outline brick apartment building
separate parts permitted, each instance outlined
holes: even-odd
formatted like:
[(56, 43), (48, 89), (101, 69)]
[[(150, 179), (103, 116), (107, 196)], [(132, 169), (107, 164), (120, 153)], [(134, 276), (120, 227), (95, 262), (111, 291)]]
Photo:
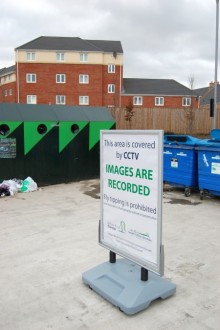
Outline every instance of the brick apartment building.
[(117, 107), (124, 107), (130, 104), (140, 108), (149, 108), (160, 107), (173, 108), (190, 107), (197, 108), (199, 104), (199, 98), (193, 91), (174, 80), (168, 79), (149, 79), (123, 78), (123, 49), (120, 41), (92, 40), (86, 40), (76, 37), (48, 37), (42, 36), (27, 43), (15, 49), (15, 65), (7, 68), (0, 69), (0, 103), (48, 104), (67, 105), (79, 105)]

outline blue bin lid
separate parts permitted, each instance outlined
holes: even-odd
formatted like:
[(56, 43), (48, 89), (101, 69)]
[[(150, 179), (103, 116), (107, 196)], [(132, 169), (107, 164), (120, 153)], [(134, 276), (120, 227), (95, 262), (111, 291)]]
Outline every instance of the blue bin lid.
[(169, 135), (164, 135), (164, 142), (165, 144), (174, 145), (181, 145), (196, 146), (200, 144), (201, 142), (201, 140), (197, 138), (187, 135), (175, 135), (171, 134)]
[(219, 141), (220, 141), (220, 129), (213, 129), (210, 133), (210, 135), (212, 138), (213, 139)]
[(203, 139), (199, 145), (203, 150), (205, 148), (210, 150), (214, 148), (216, 149), (220, 148), (220, 129), (213, 129), (210, 133), (210, 137), (211, 135), (212, 139)]

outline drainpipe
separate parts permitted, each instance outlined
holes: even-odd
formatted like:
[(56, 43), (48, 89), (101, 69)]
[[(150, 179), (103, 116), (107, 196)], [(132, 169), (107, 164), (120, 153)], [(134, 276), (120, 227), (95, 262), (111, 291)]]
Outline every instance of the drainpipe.
[(18, 57), (18, 50), (16, 50), (16, 73), (17, 87), (17, 103), (21, 102), (20, 101), (19, 94), (20, 93), (19, 88), (19, 72)]
[(122, 79), (122, 56), (124, 55), (121, 55), (120, 66), (120, 86), (119, 101), (119, 108), (121, 108), (121, 99), (122, 85), (121, 81)]
[(216, 32), (215, 49), (215, 77), (214, 94), (214, 108), (213, 125), (213, 129), (217, 128), (216, 127), (217, 108), (217, 92), (218, 84), (217, 80), (218, 64), (218, 39), (219, 21), (219, 0), (216, 0)]

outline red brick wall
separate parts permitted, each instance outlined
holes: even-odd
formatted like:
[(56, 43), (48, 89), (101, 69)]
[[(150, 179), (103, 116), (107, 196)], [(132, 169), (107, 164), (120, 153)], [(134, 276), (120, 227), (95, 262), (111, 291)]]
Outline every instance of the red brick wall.
[[(0, 103), (15, 103), (16, 101), (16, 82), (12, 82), (0, 86)], [(9, 95), (9, 90), (12, 90), (12, 95)], [(7, 96), (5, 96), (5, 90), (7, 90)]]
[[(82, 64), (47, 64), (19, 63), (19, 87), (20, 103), (26, 103), (26, 99), (27, 95), (37, 95), (37, 104), (55, 104), (56, 100), (56, 95), (66, 95), (66, 105), (79, 105), (79, 96), (89, 96), (89, 106), (102, 106), (112, 104), (120, 105), (118, 99), (113, 104), (113, 100), (116, 95), (119, 99), (120, 77), (120, 71), (118, 66), (115, 74), (109, 74), (107, 66)], [(26, 83), (26, 73), (36, 73), (36, 83)], [(89, 75), (89, 84), (79, 84), (79, 74), (85, 74)], [(56, 83), (56, 74), (66, 74), (66, 83)], [(116, 94), (108, 94), (108, 83), (116, 83)]]
[[(89, 106), (107, 106), (111, 105), (117, 107), (124, 107), (129, 104), (129, 100), (133, 103), (133, 96), (120, 96), (123, 78), (123, 67), (117, 66), (115, 68), (115, 73), (108, 73), (108, 65), (70, 64), (55, 63), (53, 64), (31, 63), (18, 63), (19, 75), (19, 103), (27, 103), (27, 95), (37, 95), (37, 104), (56, 104), (56, 95), (66, 95), (66, 105), (79, 105), (79, 96), (89, 96)], [(155, 96), (143, 96), (143, 102), (142, 106), (136, 106), (139, 108), (182, 108), (182, 96), (164, 96), (164, 106), (155, 106)], [(15, 82), (0, 86), (0, 102), (18, 102), (17, 93), (16, 91), (17, 83)], [(26, 83), (26, 73), (36, 73), (36, 83)], [(89, 75), (89, 84), (79, 84), (79, 74), (85, 74)], [(66, 83), (56, 83), (56, 74), (66, 74)], [(115, 93), (108, 93), (108, 84), (115, 84)], [(193, 97), (191, 108), (198, 108), (198, 101)], [(13, 90), (11, 97), (9, 94), (9, 89)], [(7, 89), (7, 96), (4, 95), (4, 90)]]
[[(143, 102), (142, 106), (136, 106), (139, 108), (173, 108), (177, 109), (178, 108), (182, 108), (182, 96), (164, 96), (164, 106), (155, 106), (155, 96), (143, 96)], [(133, 96), (128, 96), (126, 95), (121, 97), (122, 102), (122, 107), (124, 107), (129, 104), (130, 101), (130, 99), (133, 104)], [(194, 97), (193, 96), (191, 108), (198, 108), (198, 100)]]
[[(115, 69), (115, 73), (108, 73), (108, 66), (103, 66), (103, 104), (104, 106), (113, 105), (118, 107), (119, 105), (120, 107), (120, 97), (122, 82), (122, 76), (121, 78), (122, 72), (122, 67), (120, 70), (120, 66), (116, 66)], [(108, 93), (108, 84), (114, 84), (115, 86), (115, 93)]]

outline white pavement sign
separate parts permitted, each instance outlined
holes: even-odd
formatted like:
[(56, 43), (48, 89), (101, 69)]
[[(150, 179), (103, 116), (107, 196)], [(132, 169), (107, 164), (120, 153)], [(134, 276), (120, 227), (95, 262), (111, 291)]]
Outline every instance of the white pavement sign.
[(163, 161), (162, 157), (163, 153), (163, 131), (136, 131), (117, 130), (113, 131), (101, 131), (101, 210), (100, 233), (99, 240), (101, 245), (151, 271), (161, 275), (163, 274), (162, 231), (162, 190), (163, 180), (162, 165)]
[(83, 273), (83, 282), (114, 305), (127, 314), (132, 315), (146, 308), (155, 300), (159, 298), (164, 299), (174, 294), (176, 290), (176, 285), (161, 277), (164, 267), (163, 263), (162, 234), (162, 195), (163, 175), (162, 170), (163, 166), (163, 131), (114, 131), (101, 131), (101, 217), (99, 231), (99, 244), (122, 257), (115, 262), (115, 258), (110, 258), (109, 262), (103, 263)]

